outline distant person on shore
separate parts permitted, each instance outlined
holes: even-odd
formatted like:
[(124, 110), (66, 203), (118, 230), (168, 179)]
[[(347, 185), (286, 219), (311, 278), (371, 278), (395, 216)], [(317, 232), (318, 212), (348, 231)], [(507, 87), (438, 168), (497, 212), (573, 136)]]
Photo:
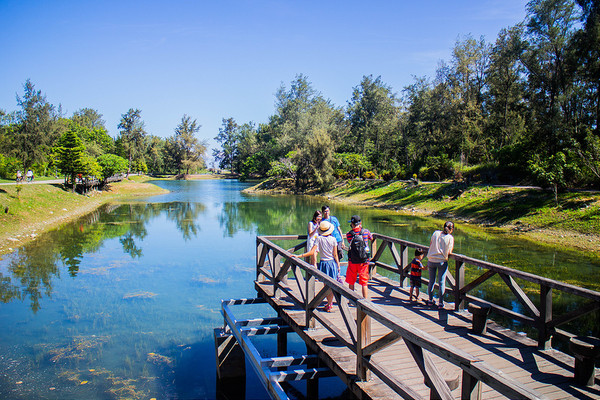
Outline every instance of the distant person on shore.
[[(334, 228), (333, 224), (327, 221), (321, 221), (318, 230), (318, 236), (313, 247), (306, 253), (299, 255), (292, 254), (292, 257), (301, 258), (314, 255), (319, 252), (320, 260), (318, 264), (318, 270), (331, 277), (335, 281), (341, 270), (340, 267), (340, 263), (336, 249), (337, 249), (337, 242), (332, 235)], [(331, 290), (326, 293), (327, 304), (324, 308), (324, 311), (329, 312), (333, 312), (333, 294)]]
[(29, 182), (33, 181), (34, 177), (33, 173), (31, 169), (29, 169), (26, 174), (27, 178), (28, 183)]
[(448, 265), (448, 256), (452, 253), (454, 245), (454, 240), (452, 233), (454, 230), (454, 223), (448, 220), (444, 225), (443, 231), (437, 230), (432, 234), (429, 250), (427, 255), (428, 261), (429, 277), (428, 290), (429, 304), (434, 304), (433, 299), (433, 292), (436, 281), (436, 274), (439, 287), (439, 296), (438, 307), (443, 308), (444, 304), (443, 298), (445, 290), (445, 281)]
[(369, 270), (369, 241), (373, 242), (373, 237), (370, 231), (362, 227), (361, 218), (357, 215), (353, 215), (350, 220), (351, 230), (345, 235), (349, 244), (348, 257), (348, 266), (346, 274), (346, 281), (349, 285), (350, 290), (354, 290), (356, 281), (358, 276), (359, 285), (362, 287), (362, 296), (367, 300), (369, 296), (368, 292)]
[(333, 237), (337, 240), (337, 245), (338, 259), (341, 261), (343, 258), (343, 254), (342, 250), (344, 249), (344, 245), (342, 233), (339, 221), (336, 217), (331, 215), (330, 209), (328, 205), (324, 205), (321, 210), (322, 214), (322, 221), (326, 221), (332, 223), (334, 227)]
[[(322, 215), (321, 211), (317, 210), (314, 213), (311, 221), (309, 221), (307, 230), (308, 234), (307, 243), (307, 251), (313, 248), (315, 244), (316, 240), (318, 236), (318, 231), (319, 225), (322, 219)], [(317, 265), (317, 258), (315, 253), (310, 258), (310, 264), (316, 267)]]
[(418, 303), (422, 281), (421, 277), (422, 275), (421, 270), (426, 269), (421, 261), (424, 257), (424, 250), (417, 248), (414, 253), (415, 257), (410, 264), (410, 284), (409, 299), (412, 303), (413, 299), (413, 290), (416, 289), (415, 299)]

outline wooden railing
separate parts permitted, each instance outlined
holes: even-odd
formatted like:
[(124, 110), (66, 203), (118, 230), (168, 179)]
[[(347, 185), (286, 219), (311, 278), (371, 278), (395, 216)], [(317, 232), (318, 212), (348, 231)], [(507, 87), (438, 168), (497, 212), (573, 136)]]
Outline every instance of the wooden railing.
[[(536, 329), (538, 334), (538, 347), (545, 350), (551, 346), (552, 335), (568, 338), (576, 335), (557, 328), (561, 325), (583, 316), (600, 308), (600, 293), (561, 282), (458, 254), (451, 254), (449, 259), (454, 261), (454, 266), (450, 261), (446, 278), (450, 288), (449, 293), (454, 296), (455, 310), (463, 310), (467, 301), (490, 306), (492, 310), (511, 319), (522, 322)], [(407, 241), (375, 233), (373, 235), (379, 246), (372, 260), (372, 268), (381, 268), (398, 274), (401, 284), (408, 277), (409, 249), (420, 248), (427, 251), (428, 247)], [(484, 299), (468, 294), (497, 273), (513, 294), (515, 299), (522, 305), (526, 313), (520, 313), (506, 308)], [(554, 290), (577, 296), (584, 304), (573, 311), (554, 316), (552, 296)], [(539, 285), (539, 307), (529, 298), (521, 286), (516, 282), (515, 278)], [(386, 250), (390, 251), (395, 265), (391, 266), (380, 261)], [(469, 282), (465, 280), (465, 271), (468, 266), (475, 267), (469, 270), (472, 274), (481, 271), (479, 276)]]
[[(315, 328), (315, 319), (356, 355), (356, 373), (359, 380), (367, 380), (372, 372), (403, 398), (422, 398), (413, 388), (405, 384), (381, 364), (375, 361), (372, 357), (399, 341), (403, 339), (435, 398), (453, 399), (451, 391), (432, 359), (431, 354), (438, 356), (462, 369), (461, 398), (475, 399), (479, 397), (482, 382), (508, 398), (531, 399), (541, 399), (545, 397), (501, 373), (483, 361), (409, 324), (340, 284), (301, 259), (291, 257), (292, 253), (306, 247), (305, 236), (257, 236), (257, 260), (256, 285), (272, 284), (274, 297), (279, 298), (283, 295), (305, 313), (304, 329)], [(326, 317), (326, 313), (316, 311), (317, 307), (330, 289), (333, 293), (345, 326), (337, 326)], [(378, 261), (384, 250), (389, 247), (400, 265), (404, 265), (405, 249), (394, 250), (397, 240), (380, 235), (375, 236), (382, 242), (374, 257), (374, 266), (393, 268)], [(371, 337), (371, 322), (382, 324), (389, 332), (375, 341)], [(273, 243), (273, 241), (291, 240), (300, 242), (288, 250)], [(323, 283), (323, 288), (316, 292), (316, 279)], [(356, 307), (356, 318), (351, 314), (350, 305)], [(410, 242), (402, 242), (402, 246), (408, 247)]]

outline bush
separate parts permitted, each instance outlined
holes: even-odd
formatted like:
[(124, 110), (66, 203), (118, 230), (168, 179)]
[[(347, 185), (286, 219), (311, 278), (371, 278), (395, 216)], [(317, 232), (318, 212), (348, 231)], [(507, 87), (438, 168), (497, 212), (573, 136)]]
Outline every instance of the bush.
[(377, 179), (377, 175), (372, 171), (365, 171), (367, 172), (363, 173), (363, 179)]
[(342, 169), (336, 169), (334, 172), (334, 177), (338, 178), (343, 180), (352, 178), (352, 176), (349, 172)]
[(21, 170), (24, 176), (23, 168), (21, 164), (16, 158), (12, 157), (7, 157), (0, 154), (0, 176), (5, 179), (9, 179), (11, 180), (16, 178), (16, 174), (17, 170)]
[(387, 182), (395, 178), (396, 174), (393, 172), (388, 170), (384, 170), (381, 175), (382, 179)]
[(98, 164), (100, 165), (102, 178), (105, 179), (109, 177), (117, 174), (126, 172), (128, 169), (128, 161), (122, 157), (112, 154), (104, 154), (99, 156), (97, 160)]
[(454, 168), (451, 161), (446, 154), (443, 154), (439, 156), (431, 156), (426, 159), (426, 166), (419, 168), (419, 175), (424, 179), (429, 180), (433, 180), (442, 181), (454, 177), (455, 173)]

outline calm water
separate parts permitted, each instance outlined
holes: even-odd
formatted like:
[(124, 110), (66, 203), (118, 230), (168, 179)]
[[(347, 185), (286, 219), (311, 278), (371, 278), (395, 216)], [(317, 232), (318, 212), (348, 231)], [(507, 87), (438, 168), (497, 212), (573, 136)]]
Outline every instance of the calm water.
[[(220, 299), (254, 297), (255, 236), (259, 234), (304, 234), (308, 218), (324, 203), (318, 198), (285, 196), (247, 196), (239, 191), (247, 186), (234, 180), (180, 182), (158, 181), (157, 185), (169, 189), (171, 193), (135, 202), (107, 206), (69, 225), (40, 237), (33, 243), (0, 260), (0, 399), (148, 399), (153, 398), (210, 399), (216, 397), (213, 328), (221, 326)], [(599, 290), (600, 260), (585, 254), (538, 246), (480, 230), (467, 229), (457, 224), (455, 252)], [(392, 212), (330, 204), (346, 230), (351, 214), (359, 213), (370, 230), (420, 243), (427, 244), (432, 231), (440, 226), (440, 221), (399, 215)], [(518, 310), (513, 297), (500, 281), (492, 279), (477, 293)], [(320, 386), (321, 397), (344, 398), (344, 387), (335, 377)], [(250, 399), (268, 397), (248, 367), (246, 397)], [(583, 333), (598, 335), (598, 313), (576, 324)], [(577, 299), (555, 294), (557, 313), (578, 307)], [(257, 305), (250, 311), (239, 310), (239, 316), (273, 316), (272, 309)], [(257, 340), (258, 347), (266, 355), (274, 355), (273, 339)], [(292, 337), (289, 349), (292, 354), (304, 353), (303, 343)], [(292, 387), (301, 395), (305, 385), (299, 384)]]

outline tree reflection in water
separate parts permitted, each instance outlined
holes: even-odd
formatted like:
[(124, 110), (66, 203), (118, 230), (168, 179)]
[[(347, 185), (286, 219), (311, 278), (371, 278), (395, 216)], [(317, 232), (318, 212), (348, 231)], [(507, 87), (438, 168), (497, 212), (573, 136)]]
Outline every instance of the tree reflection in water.
[(36, 313), (40, 308), (40, 301), (43, 296), (50, 297), (52, 292), (52, 278), (60, 276), (60, 266), (65, 266), (70, 276), (75, 278), (79, 271), (79, 267), (84, 255), (100, 252), (104, 241), (118, 237), (124, 253), (133, 259), (142, 257), (141, 243), (147, 235), (146, 223), (165, 212), (168, 220), (173, 221), (185, 241), (197, 235), (200, 229), (197, 217), (205, 211), (205, 206), (200, 203), (172, 202), (170, 203), (135, 203), (104, 206), (93, 212), (48, 234), (42, 235), (36, 240), (20, 248), (12, 254), (6, 272), (0, 271), (0, 302), (7, 303), (14, 300), (29, 299), (31, 309)]

